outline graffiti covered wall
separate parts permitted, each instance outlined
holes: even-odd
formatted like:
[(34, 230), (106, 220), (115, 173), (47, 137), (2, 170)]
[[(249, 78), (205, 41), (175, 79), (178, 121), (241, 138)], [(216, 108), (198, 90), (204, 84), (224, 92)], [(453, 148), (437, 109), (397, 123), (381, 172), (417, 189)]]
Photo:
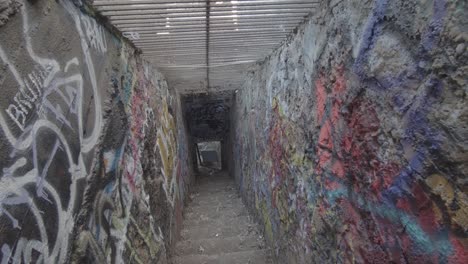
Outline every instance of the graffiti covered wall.
[(181, 222), (183, 202), (191, 180), (186, 136), (179, 96), (169, 90), (163, 76), (142, 60), (126, 40), (112, 33), (92, 17), (92, 11), (78, 1), (1, 1), (9, 6), (0, 26), (0, 83), (2, 95), (0, 99), (0, 263), (166, 263)]
[(274, 249), (279, 263), (468, 263), (468, 203), (466, 180), (468, 173), (468, 98), (467, 1), (354, 0), (350, 1), (324, 1), (319, 11), (300, 27), (298, 32), (266, 59), (250, 70), (245, 84), (236, 96), (232, 121), (235, 134), (232, 138), (235, 176), (244, 199), (263, 225), (266, 238)]

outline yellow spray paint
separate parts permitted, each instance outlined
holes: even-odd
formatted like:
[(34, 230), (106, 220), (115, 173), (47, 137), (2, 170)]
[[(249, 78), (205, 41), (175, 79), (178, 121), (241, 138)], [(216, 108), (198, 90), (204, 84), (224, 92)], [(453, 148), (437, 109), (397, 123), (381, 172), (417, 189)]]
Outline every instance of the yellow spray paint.
[(177, 144), (175, 136), (177, 132), (173, 116), (169, 112), (167, 102), (163, 100), (159, 118), (161, 126), (159, 128), (157, 134), (157, 143), (159, 150), (162, 162), (162, 171), (165, 181), (164, 188), (171, 204), (173, 205), (176, 191), (175, 175), (177, 172), (175, 168), (177, 164)]
[[(452, 220), (457, 224), (464, 230), (468, 230), (468, 199), (466, 194), (454, 188), (452, 184), (444, 176), (437, 174), (433, 174), (425, 180), (426, 184), (431, 188), (432, 193), (439, 196), (444, 202), (448, 212), (452, 216)], [(458, 208), (457, 210), (453, 210), (451, 205), (453, 204), (455, 198), (457, 198)], [(441, 215), (440, 210), (433, 210)], [(434, 208), (437, 207), (434, 203)]]

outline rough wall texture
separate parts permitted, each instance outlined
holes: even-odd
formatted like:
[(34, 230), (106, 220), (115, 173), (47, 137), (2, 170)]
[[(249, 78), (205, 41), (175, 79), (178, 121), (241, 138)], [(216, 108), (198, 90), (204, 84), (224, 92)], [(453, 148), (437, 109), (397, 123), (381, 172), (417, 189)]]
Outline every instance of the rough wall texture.
[(15, 14), (20, 8), (22, 4), (19, 1), (15, 0), (0, 0), (0, 26), (2, 26), (8, 21), (9, 17)]
[(0, 28), (0, 89), (0, 231), (1, 263), (61, 263), (65, 262), (84, 263), (165, 263), (182, 219), (182, 207), (191, 178), (186, 137), (179, 96), (169, 91), (164, 77), (142, 60), (124, 40), (112, 34), (89, 15), (84, 6), (80, 9), (70, 1), (39, 0), (22, 3), (17, 13), (9, 17), (8, 22)]
[(266, 237), (275, 250), (279, 263), (468, 263), (468, 211), (467, 188), (468, 164), (468, 53), (467, 49), (468, 33), (467, 2), (438, 0), (422, 1), (406, 0), (346, 1), (324, 1), (320, 12), (299, 28), (298, 33), (266, 59), (251, 70), (244, 86), (236, 96), (233, 115), (233, 150), (235, 175), (244, 199), (263, 223)]

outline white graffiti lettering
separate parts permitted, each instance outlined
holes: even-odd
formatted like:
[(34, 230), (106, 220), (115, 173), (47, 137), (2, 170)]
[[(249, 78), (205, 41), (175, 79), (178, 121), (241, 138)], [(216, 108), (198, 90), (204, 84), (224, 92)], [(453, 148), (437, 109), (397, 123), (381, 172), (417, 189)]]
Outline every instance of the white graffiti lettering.
[(91, 47), (102, 53), (106, 52), (107, 50), (107, 43), (106, 41), (103, 27), (98, 24), (95, 20), (85, 15), (81, 15), (81, 20), (83, 24), (85, 31), (86, 37), (89, 42)]
[(136, 40), (140, 39), (140, 34), (137, 32), (125, 32), (124, 31), (123, 36), (130, 40)]
[[(97, 85), (94, 67), (88, 45), (101, 52), (108, 50), (103, 29), (93, 20), (81, 14), (71, 2), (61, 2), (72, 18), (81, 41), (82, 55), (87, 72), (81, 74), (80, 69), (81, 64), (78, 58), (69, 59), (63, 68), (54, 60), (39, 57), (34, 51), (30, 36), (27, 3), (21, 7), (24, 37), (29, 57), (32, 61), (34, 70), (22, 77), (0, 45), (0, 57), (19, 86), (18, 91), (4, 112), (22, 132), (17, 136), (0, 110), (0, 130), (13, 148), (10, 156), (14, 164), (2, 170), (3, 174), (0, 180), (0, 215), (5, 215), (10, 222), (13, 229), (21, 229), (21, 218), (11, 211), (12, 206), (22, 206), (28, 209), (38, 231), (38, 238), (19, 237), (14, 245), (3, 244), (1, 248), (2, 254), (1, 263), (29, 263), (33, 260), (42, 263), (63, 263), (66, 257), (69, 241), (69, 237), (72, 233), (77, 200), (78, 182), (86, 177), (90, 169), (89, 165), (85, 165), (86, 154), (95, 146), (102, 129), (102, 118), (101, 103)], [(62, 174), (70, 176), (70, 182), (67, 190), (57, 189), (49, 181), (47, 177), (53, 165), (59, 157), (61, 162), (58, 166), (65, 168)], [(90, 83), (87, 93), (92, 93), (91, 101), (94, 112), (90, 132), (84, 133), (84, 121), (83, 97), (85, 86), (83, 74), (87, 74), (87, 79)], [(44, 201), (56, 207), (56, 237), (51, 241), (46, 229), (47, 218), (37, 205), (39, 201)], [(40, 139), (44, 134), (56, 139), (47, 147), (47, 143)], [(71, 198), (64, 205), (61, 197), (64, 192)], [(29, 184), (35, 186), (35, 193), (30, 192)], [(29, 117), (35, 112), (39, 113), (35, 118)], [(82, 27), (86, 29), (86, 35), (83, 31)], [(47, 156), (46, 160), (40, 159)]]

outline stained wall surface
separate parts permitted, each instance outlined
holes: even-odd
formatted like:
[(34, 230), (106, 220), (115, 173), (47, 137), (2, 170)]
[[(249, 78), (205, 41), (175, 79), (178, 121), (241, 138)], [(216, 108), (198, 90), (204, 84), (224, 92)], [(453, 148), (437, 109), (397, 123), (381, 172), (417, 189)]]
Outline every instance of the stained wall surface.
[(28, 1), (2, 0), (0, 7), (0, 91), (0, 263), (13, 263), (165, 263), (181, 224), (183, 203), (191, 180), (191, 163), (187, 149), (188, 139), (182, 118), (180, 96), (169, 89), (164, 77), (143, 60), (125, 40), (110, 31), (92, 16), (92, 12), (78, 1)]
[(468, 33), (467, 2), (459, 0), (450, 1), (440, 0), (421, 1), (409, 0), (346, 1), (324, 1), (318, 14), (313, 16), (281, 47), (250, 70), (245, 83), (236, 96), (232, 118), (233, 170), (243, 198), (263, 225), (266, 238), (273, 249), (279, 263), (468, 263), (468, 204), (467, 192), (468, 160), (468, 53), (467, 49)]

